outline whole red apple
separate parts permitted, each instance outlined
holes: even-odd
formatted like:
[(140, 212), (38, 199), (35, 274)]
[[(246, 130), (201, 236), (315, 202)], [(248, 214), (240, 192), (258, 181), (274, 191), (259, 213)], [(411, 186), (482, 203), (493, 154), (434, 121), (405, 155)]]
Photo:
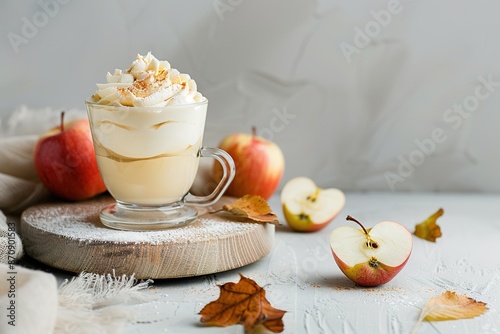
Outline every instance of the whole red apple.
[[(236, 173), (234, 179), (224, 194), (229, 196), (240, 197), (247, 195), (258, 195), (266, 199), (270, 198), (278, 186), (282, 177), (284, 169), (284, 156), (278, 145), (270, 141), (256, 135), (256, 130), (254, 126), (252, 134), (240, 133), (234, 133), (226, 137), (220, 142), (219, 147), (225, 151), (233, 158), (236, 168)], [(220, 178), (221, 172), (221, 168), (218, 163), (214, 163), (214, 175), (216, 179)]]
[(36, 170), (39, 177), (44, 186), (55, 195), (66, 200), (83, 200), (104, 192), (106, 188), (99, 172), (97, 165), (88, 119), (81, 118), (68, 123), (64, 123), (64, 111), (61, 115), (61, 125), (53, 128), (42, 135), (38, 141), (34, 151), (34, 161)]

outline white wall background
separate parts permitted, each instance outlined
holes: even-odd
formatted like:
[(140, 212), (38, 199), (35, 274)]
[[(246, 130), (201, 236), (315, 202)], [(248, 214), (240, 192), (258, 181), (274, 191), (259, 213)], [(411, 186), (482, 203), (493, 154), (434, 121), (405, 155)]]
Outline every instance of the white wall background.
[[(390, 190), (499, 191), (500, 143), (500, 20), (500, 2), (493, 0), (468, 1), (464, 0), (382, 0), (294, 0), (98, 1), (66, 0), (12, 1), (0, 2), (0, 62), (2, 66), (0, 81), (0, 130), (7, 134), (9, 116), (23, 104), (29, 108), (84, 109), (83, 101), (95, 91), (95, 82), (103, 82), (107, 71), (128, 67), (137, 54), (152, 51), (156, 57), (170, 61), (173, 67), (190, 74), (197, 81), (200, 91), (210, 100), (205, 145), (216, 145), (222, 137), (234, 131), (249, 132), (252, 125), (256, 125), (260, 134), (278, 143), (286, 156), (286, 169), (283, 181), (298, 175), (313, 177), (321, 187), (335, 186), (345, 190)], [(365, 46), (357, 31), (367, 29), (371, 36), (369, 45)], [(340, 47), (348, 44), (360, 47), (347, 58)], [(388, 13), (393, 12), (383, 25), (377, 22), (373, 13)]]

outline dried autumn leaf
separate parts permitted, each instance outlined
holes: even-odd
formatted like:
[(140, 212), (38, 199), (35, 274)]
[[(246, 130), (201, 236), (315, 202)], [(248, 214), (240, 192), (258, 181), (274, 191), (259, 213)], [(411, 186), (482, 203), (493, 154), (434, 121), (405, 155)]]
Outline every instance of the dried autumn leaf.
[(479, 315), (483, 314), (486, 309), (487, 311), (486, 303), (477, 301), (464, 295), (459, 295), (451, 291), (446, 291), (438, 297), (433, 298), (427, 303), (421, 313), (426, 316), (422, 320), (429, 321), (437, 321), (452, 320), (472, 318)]
[(437, 225), (436, 220), (444, 214), (444, 210), (441, 208), (421, 223), (415, 225), (415, 229), (414, 234), (418, 237), (435, 243), (437, 238), (442, 236), (441, 230), (439, 225)]
[(272, 211), (265, 199), (260, 196), (246, 195), (237, 200), (231, 204), (223, 205), (222, 210), (228, 212), (237, 217), (242, 218), (246, 218), (259, 223), (270, 223), (276, 225), (280, 225), (276, 214), (272, 213)]
[(486, 303), (477, 301), (464, 295), (459, 295), (451, 291), (446, 291), (439, 296), (430, 299), (424, 307), (412, 333), (415, 333), (416, 328), (424, 321), (436, 321), (455, 320), (472, 318), (483, 314), (487, 310)]
[(273, 307), (265, 297), (265, 290), (254, 281), (240, 274), (240, 281), (237, 283), (230, 282), (220, 286), (220, 295), (218, 299), (207, 304), (199, 313), (202, 316), (200, 320), (204, 324), (224, 327), (236, 324), (242, 324), (247, 332), (259, 325), (262, 325), (274, 333), (281, 333), (284, 329), (282, 318), (286, 311), (280, 310)]

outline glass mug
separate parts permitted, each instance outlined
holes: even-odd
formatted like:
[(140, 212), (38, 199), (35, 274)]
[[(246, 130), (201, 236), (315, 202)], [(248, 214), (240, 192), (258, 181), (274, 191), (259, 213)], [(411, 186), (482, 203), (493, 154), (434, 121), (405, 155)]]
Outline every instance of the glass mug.
[[(108, 191), (117, 202), (104, 208), (100, 213), (101, 222), (106, 226), (117, 229), (132, 230), (153, 230), (185, 225), (197, 219), (198, 211), (188, 205), (208, 206), (216, 202), (222, 195), (235, 176), (235, 165), (230, 155), (221, 149), (202, 147), (208, 100), (193, 104), (156, 107), (136, 107), (103, 105), (85, 101), (99, 170)], [(210, 157), (215, 159), (222, 165), (223, 177), (212, 193), (206, 196), (195, 196), (189, 193), (197, 173), (200, 157)]]

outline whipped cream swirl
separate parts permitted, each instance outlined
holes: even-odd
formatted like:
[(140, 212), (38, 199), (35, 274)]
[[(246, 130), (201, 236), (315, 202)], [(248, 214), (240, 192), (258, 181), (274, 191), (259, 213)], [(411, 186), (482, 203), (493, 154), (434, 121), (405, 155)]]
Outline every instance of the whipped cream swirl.
[(108, 72), (106, 77), (108, 82), (104, 84), (97, 84), (98, 89), (96, 93), (92, 96), (92, 100), (100, 104), (122, 106), (147, 107), (151, 107), (171, 105), (182, 105), (200, 102), (206, 99), (198, 92), (196, 82), (187, 74), (183, 74), (171, 67), (168, 61), (159, 61), (150, 52), (145, 56), (137, 55), (136, 59), (131, 65), (129, 69), (125, 71), (118, 69), (112, 74)]

